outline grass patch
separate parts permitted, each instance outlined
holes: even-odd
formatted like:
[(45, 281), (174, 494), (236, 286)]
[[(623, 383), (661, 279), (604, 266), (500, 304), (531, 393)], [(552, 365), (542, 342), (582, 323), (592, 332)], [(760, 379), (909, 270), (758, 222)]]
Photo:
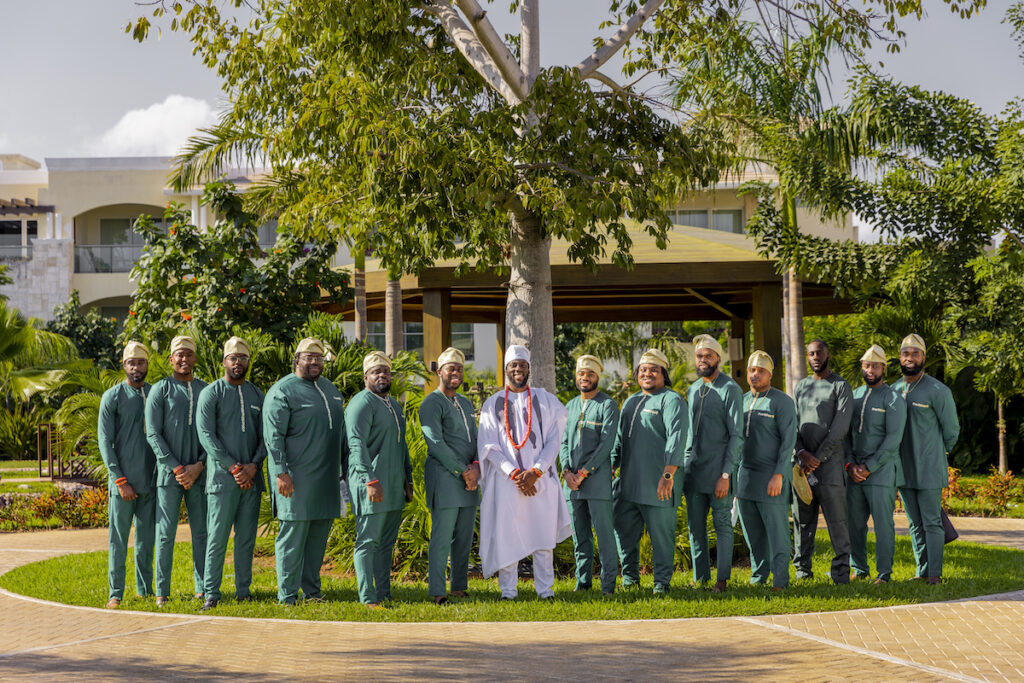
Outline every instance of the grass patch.
[(44, 493), (56, 490), (57, 487), (51, 482), (47, 481), (43, 482), (28, 482), (6, 481), (0, 481), (0, 493)]
[[(32, 468), (37, 470), (38, 466), (37, 460), (0, 460), (0, 474), (5, 470), (19, 468)], [(46, 468), (44, 465), (44, 472)]]
[[(0, 478), (5, 481), (14, 479), (39, 478), (38, 470), (34, 468), (30, 470), (0, 470)], [(44, 477), (47, 476), (44, 471)]]
[[(253, 603), (235, 603), (231, 559), (225, 567), (224, 600), (211, 614), (226, 616), (386, 622), (453, 621), (536, 621), (638, 619), (758, 615), (829, 611), (930, 602), (1004, 592), (1024, 587), (1024, 552), (958, 541), (946, 548), (944, 583), (938, 587), (907, 580), (915, 574), (909, 538), (898, 536), (893, 583), (877, 587), (866, 581), (837, 587), (827, 579), (831, 553), (827, 535), (819, 533), (814, 564), (815, 579), (793, 583), (783, 594), (772, 594), (767, 587), (749, 585), (749, 569), (734, 568), (729, 592), (721, 596), (690, 585), (690, 573), (676, 572), (668, 597), (652, 597), (652, 577), (644, 575), (641, 590), (618, 591), (612, 599), (601, 598), (599, 591), (573, 594), (571, 578), (556, 581), (556, 601), (538, 600), (529, 581), (521, 582), (519, 599), (514, 602), (500, 601), (496, 579), (470, 579), (470, 597), (439, 608), (430, 602), (425, 581), (405, 580), (393, 584), (394, 601), (389, 610), (369, 611), (358, 603), (355, 578), (324, 567), (323, 588), (327, 604), (277, 605), (273, 558), (258, 553), (254, 564)], [(107, 601), (107, 553), (94, 552), (54, 558), (20, 567), (0, 577), (0, 586), (17, 593), (74, 605), (101, 606)], [(170, 612), (197, 615), (201, 603), (193, 598), (189, 543), (176, 546)], [(136, 598), (133, 571), (129, 565), (124, 609), (156, 611), (153, 598)]]

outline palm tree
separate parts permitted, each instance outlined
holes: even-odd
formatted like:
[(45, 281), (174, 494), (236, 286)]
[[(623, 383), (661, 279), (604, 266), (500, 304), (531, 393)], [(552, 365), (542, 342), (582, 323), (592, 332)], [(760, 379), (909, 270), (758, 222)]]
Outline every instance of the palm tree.
[[(736, 145), (736, 171), (756, 167), (773, 169), (778, 177), (772, 188), (783, 233), (795, 237), (800, 231), (797, 208), (800, 198), (798, 176), (811, 163), (826, 163), (849, 171), (851, 160), (848, 121), (828, 109), (822, 86), (829, 82), (828, 57), (836, 46), (831, 38), (813, 33), (805, 37), (795, 37), (783, 32), (760, 34), (755, 23), (736, 18), (728, 25), (714, 25), (721, 35), (684, 46), (681, 56), (683, 72), (676, 84), (678, 104), (696, 106), (696, 121), (718, 129)], [(783, 305), (787, 391), (791, 390), (806, 374), (802, 316), (803, 299), (800, 275), (793, 266), (783, 269)], [(821, 207), (827, 216), (830, 207)]]

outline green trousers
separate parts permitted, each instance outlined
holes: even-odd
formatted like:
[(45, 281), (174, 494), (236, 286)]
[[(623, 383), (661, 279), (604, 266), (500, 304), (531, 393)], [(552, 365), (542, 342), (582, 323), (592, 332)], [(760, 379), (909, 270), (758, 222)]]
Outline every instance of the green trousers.
[(221, 588), (226, 552), (232, 526), (235, 532), (233, 559), (236, 598), (249, 596), (252, 577), (252, 565), (260, 507), (260, 492), (254, 488), (247, 490), (234, 485), (208, 494), (208, 511), (207, 524), (208, 534), (205, 564), (204, 593), (207, 600), (220, 600)]
[(318, 519), (316, 520), (280, 520), (278, 534), (275, 540), (275, 554), (278, 585), (278, 599), (280, 604), (295, 604), (300, 586), (306, 599), (321, 597), (321, 586), (320, 573), (327, 544), (330, 535), (333, 519)]
[(916, 573), (917, 577), (941, 577), (942, 570), (945, 536), (941, 520), (941, 489), (924, 489), (900, 488), (899, 492), (908, 518), (910, 535), (917, 565)]
[(770, 572), (773, 580), (773, 587), (786, 588), (789, 583), (790, 535), (791, 530), (788, 517), (789, 509), (788, 502), (772, 503), (739, 498), (738, 502), (741, 524), (751, 557), (751, 584), (766, 584)]
[(614, 524), (623, 578), (623, 588), (639, 584), (639, 545), (645, 526), (651, 538), (654, 582), (656, 590), (668, 590), (674, 570), (676, 519), (676, 508), (669, 506), (658, 506), (639, 504), (619, 498), (614, 503)]
[(380, 513), (356, 516), (356, 535), (354, 558), (360, 601), (365, 604), (382, 602), (391, 599), (391, 574), (393, 551), (401, 523), (402, 509)]
[(732, 554), (734, 539), (734, 528), (731, 514), (734, 496), (729, 494), (719, 500), (713, 495), (695, 492), (686, 494), (687, 515), (694, 581), (698, 583), (710, 581), (710, 551), (707, 530), (707, 517), (710, 510), (717, 540), (716, 581), (727, 581), (731, 578)]
[(850, 483), (847, 487), (847, 522), (850, 536), (851, 558), (851, 568), (853, 572), (866, 578), (870, 575), (867, 554), (867, 534), (869, 517), (873, 520), (875, 536), (876, 566), (877, 577), (886, 581), (891, 579), (895, 545), (895, 534), (893, 516), (896, 492), (895, 486), (878, 486)]
[(156, 518), (156, 556), (155, 589), (157, 597), (170, 597), (173, 554), (181, 502), (184, 497), (191, 534), (195, 594), (202, 594), (204, 589), (204, 578), (207, 532), (207, 495), (201, 486), (192, 486), (187, 492), (180, 484), (174, 483), (168, 486), (157, 487)]
[(618, 572), (618, 562), (613, 515), (612, 500), (588, 499), (569, 499), (568, 506), (573, 527), (573, 535), (577, 588), (591, 589), (593, 574), (594, 538), (596, 534), (601, 565), (601, 589), (603, 593), (612, 593), (615, 589)]
[(450, 557), (450, 583), (452, 591), (465, 591), (468, 586), (468, 567), (475, 526), (477, 505), (460, 507), (431, 509), (431, 530), (428, 551), (428, 594), (433, 597), (447, 595), (447, 582), (446, 576)]
[(120, 497), (117, 486), (111, 486), (109, 492), (108, 512), (109, 526), (108, 578), (109, 598), (121, 600), (125, 590), (127, 546), (133, 519), (135, 524), (134, 553), (136, 591), (141, 596), (151, 595), (153, 591), (153, 569), (156, 495), (153, 491), (139, 494), (135, 500), (127, 501)]

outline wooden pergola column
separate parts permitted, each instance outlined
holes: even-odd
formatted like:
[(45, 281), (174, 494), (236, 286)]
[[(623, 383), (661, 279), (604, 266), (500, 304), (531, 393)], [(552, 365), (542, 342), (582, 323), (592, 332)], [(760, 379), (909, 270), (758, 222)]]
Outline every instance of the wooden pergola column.
[[(424, 289), (422, 294), (423, 300), (423, 316), (422, 320), (424, 340), (424, 362), (429, 369), (443, 351), (451, 345), (451, 288), (439, 288), (437, 289)], [(439, 382), (436, 372), (427, 377), (426, 386), (426, 391), (432, 391), (437, 388)]]
[[(729, 347), (731, 375), (744, 391), (749, 389), (746, 377), (746, 360), (750, 352), (748, 348), (747, 319), (733, 317), (730, 321)], [(740, 358), (731, 357), (738, 354)]]
[(782, 351), (782, 284), (756, 284), (752, 292), (754, 350), (762, 350), (769, 354), (775, 363), (775, 370), (772, 376), (772, 385), (782, 390), (786, 387)]

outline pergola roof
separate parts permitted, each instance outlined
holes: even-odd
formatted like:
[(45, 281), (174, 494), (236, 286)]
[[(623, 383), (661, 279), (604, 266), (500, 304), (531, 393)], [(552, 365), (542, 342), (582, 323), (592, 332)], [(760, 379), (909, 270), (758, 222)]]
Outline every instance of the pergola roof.
[[(677, 225), (669, 232), (667, 249), (658, 249), (652, 237), (635, 224), (628, 229), (634, 245), (631, 251), (636, 265), (629, 271), (612, 264), (609, 257), (602, 259), (595, 272), (569, 261), (565, 240), (553, 240), (551, 248), (552, 291), (555, 322), (662, 321), (712, 319), (751, 319), (755, 289), (759, 285), (782, 286), (773, 262), (760, 257), (747, 235)], [(496, 322), (503, 319), (507, 292), (508, 274), (472, 271), (459, 278), (455, 278), (456, 261), (442, 261), (418, 274), (401, 278), (404, 320), (421, 320), (424, 290), (449, 290), (452, 322)], [(809, 315), (849, 312), (849, 302), (836, 298), (831, 284), (804, 283), (804, 314)], [(384, 320), (384, 294), (387, 277), (375, 260), (366, 262), (367, 317), (371, 320)], [(337, 311), (352, 320), (352, 303)]]
[(30, 198), (21, 199), (13, 198), (9, 200), (0, 198), (0, 215), (34, 215), (54, 212), (54, 206), (46, 205), (37, 205), (35, 200)]

